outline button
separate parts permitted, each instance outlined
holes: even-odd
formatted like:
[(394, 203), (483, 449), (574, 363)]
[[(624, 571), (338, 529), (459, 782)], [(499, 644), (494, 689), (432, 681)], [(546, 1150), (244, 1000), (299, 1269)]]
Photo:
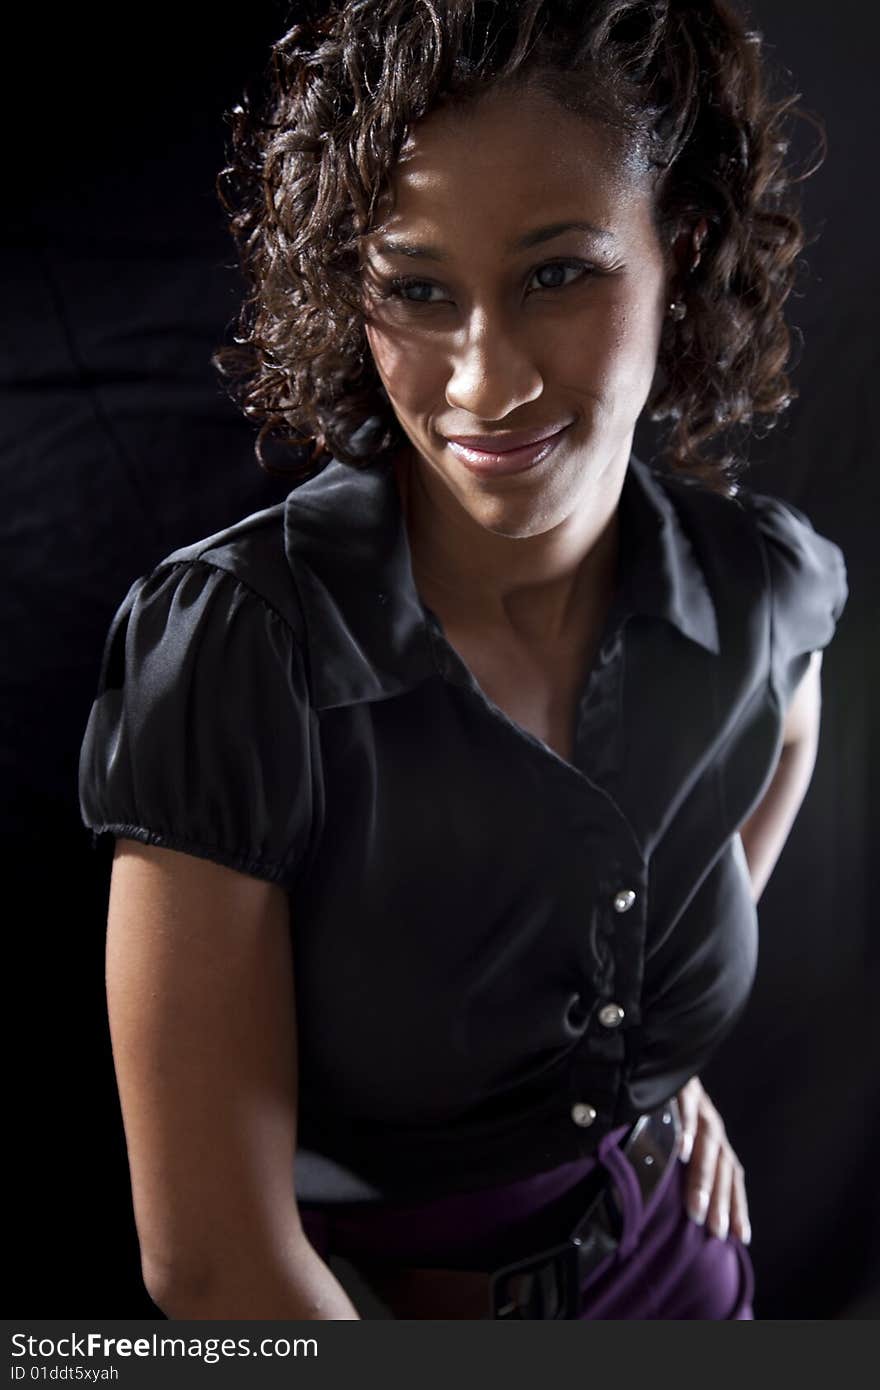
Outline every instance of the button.
[(587, 1127), (593, 1124), (597, 1117), (597, 1112), (595, 1108), (586, 1103), (576, 1103), (572, 1108), (571, 1115), (575, 1123), (583, 1127)]
[(624, 1009), (617, 1003), (610, 1003), (605, 1005), (599, 1010), (598, 1017), (601, 1024), (607, 1028), (613, 1028), (618, 1027), (623, 1020), (625, 1013)]
[(615, 911), (619, 913), (627, 912), (633, 905), (636, 899), (636, 893), (631, 889), (625, 889), (617, 892), (613, 900), (613, 906)]

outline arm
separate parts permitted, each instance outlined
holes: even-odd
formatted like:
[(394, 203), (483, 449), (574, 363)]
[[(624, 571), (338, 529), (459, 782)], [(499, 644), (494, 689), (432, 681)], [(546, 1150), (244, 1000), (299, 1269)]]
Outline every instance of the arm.
[(822, 651), (815, 651), (789, 706), (785, 720), (781, 752), (774, 775), (761, 801), (739, 829), (750, 871), (755, 903), (759, 899), (783, 848), (811, 780), (818, 746), (821, 714), (821, 675)]
[(295, 1200), (297, 1071), (293, 976), (287, 894), (281, 887), (185, 853), (119, 838), (114, 859), (108, 918), (106, 977), (112, 1047), (126, 1137), (144, 1281), (151, 1298), (168, 1317), (178, 1319), (356, 1319), (360, 1317), (336, 1277), (306, 1239)]
[[(779, 762), (763, 797), (739, 830), (750, 871), (754, 898), (757, 903), (782, 850), (810, 782), (815, 763), (820, 728), (822, 651), (816, 650), (787, 710)], [(678, 1093), (683, 1125), (681, 1159), (689, 1165), (686, 1188), (686, 1203), (690, 1216), (701, 1225), (704, 1221), (715, 1236), (724, 1239), (730, 1230), (748, 1244), (751, 1236), (743, 1166), (731, 1145), (722, 1119), (696, 1075)]]

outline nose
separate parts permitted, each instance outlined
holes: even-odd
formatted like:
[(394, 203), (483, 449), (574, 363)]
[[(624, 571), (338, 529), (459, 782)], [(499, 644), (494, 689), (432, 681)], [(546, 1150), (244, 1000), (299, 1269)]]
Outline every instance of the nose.
[(506, 327), (488, 316), (482, 316), (469, 325), (467, 336), (453, 356), (445, 394), (447, 403), (483, 421), (500, 420), (520, 406), (537, 399), (543, 391), (543, 377), (527, 343), (516, 338)]

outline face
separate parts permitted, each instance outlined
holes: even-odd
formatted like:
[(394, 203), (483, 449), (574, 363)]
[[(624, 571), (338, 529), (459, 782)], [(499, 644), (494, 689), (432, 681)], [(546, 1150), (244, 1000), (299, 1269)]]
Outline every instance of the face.
[[(540, 92), (495, 92), (474, 107), (437, 111), (414, 129), (395, 170), (381, 221), (366, 240), (362, 268), (368, 345), (398, 420), (414, 449), (413, 459), (439, 506), (458, 509), (480, 527), (507, 536), (539, 535), (610, 494), (619, 495), (636, 421), (651, 389), (665, 307), (669, 265), (652, 222), (652, 188), (636, 161), (623, 159), (606, 127), (566, 111)], [(521, 434), (549, 442), (519, 448)]]

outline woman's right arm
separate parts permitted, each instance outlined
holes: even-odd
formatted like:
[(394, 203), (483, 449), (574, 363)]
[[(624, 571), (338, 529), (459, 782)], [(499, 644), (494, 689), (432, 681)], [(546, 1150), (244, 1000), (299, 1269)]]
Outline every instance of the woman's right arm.
[(302, 1228), (294, 1190), (297, 1099), (296, 1029), (288, 893), (280, 886), (188, 854), (119, 837), (116, 844), (109, 898), (106, 973), (111, 1042), (126, 1138), (144, 1284), (154, 1302), (171, 1319), (356, 1319), (360, 1317), (339, 1281), (308, 1240)]

